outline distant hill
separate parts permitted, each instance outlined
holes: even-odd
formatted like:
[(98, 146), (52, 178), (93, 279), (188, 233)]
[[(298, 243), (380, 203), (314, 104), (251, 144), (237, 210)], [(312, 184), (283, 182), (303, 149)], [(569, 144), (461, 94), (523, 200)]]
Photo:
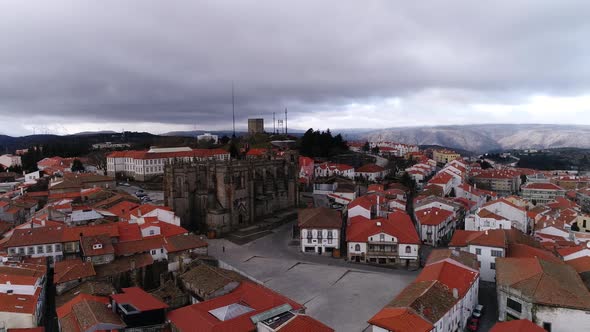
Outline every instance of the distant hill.
[(93, 135), (112, 134), (117, 134), (117, 132), (113, 131), (106, 130), (104, 131), (88, 131), (76, 133), (71, 136), (84, 136)]
[(529, 124), (491, 124), (487, 125), (469, 125), (422, 127), (407, 127), (376, 130), (368, 134), (362, 135), (362, 139), (395, 141), (408, 144), (425, 145), (438, 145), (456, 149), (460, 149), (477, 152), (485, 152), (499, 150), (532, 148), (536, 149), (559, 148), (563, 147), (590, 148), (590, 126), (576, 125), (551, 125)]

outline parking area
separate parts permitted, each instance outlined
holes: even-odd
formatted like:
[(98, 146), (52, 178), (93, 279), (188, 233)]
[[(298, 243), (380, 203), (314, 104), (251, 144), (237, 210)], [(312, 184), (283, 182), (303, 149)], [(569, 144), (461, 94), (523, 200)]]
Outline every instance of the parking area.
[(397, 294), (415, 278), (418, 272), (391, 269), (348, 263), (343, 260), (329, 257), (298, 253), (297, 247), (289, 247), (291, 224), (285, 224), (268, 235), (246, 244), (240, 245), (223, 239), (209, 240), (210, 246), (209, 253), (242, 272), (254, 278), (268, 287), (285, 295), (306, 306), (308, 314), (332, 327), (337, 331), (363, 331), (368, 327), (367, 320), (393, 299)]
[(149, 190), (143, 189), (137, 185), (125, 183), (118, 183), (117, 188), (137, 197), (136, 193), (141, 192), (144, 194), (139, 196), (143, 196), (144, 195), (150, 198), (149, 199), (145, 199), (141, 202), (148, 203), (156, 205), (164, 205), (164, 196), (163, 191)]

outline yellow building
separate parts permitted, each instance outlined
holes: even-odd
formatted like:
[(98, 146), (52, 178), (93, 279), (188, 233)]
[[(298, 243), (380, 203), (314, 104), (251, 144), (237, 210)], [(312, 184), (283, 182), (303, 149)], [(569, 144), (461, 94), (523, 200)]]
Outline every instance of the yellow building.
[(461, 157), (459, 153), (449, 150), (434, 150), (433, 153), (433, 158), (437, 163), (444, 164)]

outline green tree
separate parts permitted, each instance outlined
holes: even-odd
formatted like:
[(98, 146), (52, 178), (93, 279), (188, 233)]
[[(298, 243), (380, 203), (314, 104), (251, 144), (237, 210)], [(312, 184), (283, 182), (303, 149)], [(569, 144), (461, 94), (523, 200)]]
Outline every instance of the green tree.
[(74, 159), (72, 163), (71, 170), (73, 172), (83, 172), (85, 169), (84, 165), (82, 163), (79, 159)]
[(371, 151), (370, 150), (370, 145), (368, 141), (366, 142), (365, 143), (362, 148), (362, 151), (367, 152)]

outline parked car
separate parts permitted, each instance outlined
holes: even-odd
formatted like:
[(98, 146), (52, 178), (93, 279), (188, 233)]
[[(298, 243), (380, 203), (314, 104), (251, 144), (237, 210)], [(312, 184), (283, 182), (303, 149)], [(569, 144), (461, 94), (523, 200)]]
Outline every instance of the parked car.
[(479, 319), (474, 317), (471, 317), (467, 325), (467, 330), (470, 331), (477, 331), (479, 326)]
[(479, 318), (483, 315), (484, 307), (483, 305), (478, 305), (474, 308), (473, 313), (473, 317)]
[(139, 190), (135, 192), (135, 194), (136, 196), (144, 194), (144, 191), (141, 189), (139, 189)]
[(142, 197), (141, 196), (141, 201), (144, 202), (150, 202), (151, 200), (151, 198), (149, 196), (145, 195)]

